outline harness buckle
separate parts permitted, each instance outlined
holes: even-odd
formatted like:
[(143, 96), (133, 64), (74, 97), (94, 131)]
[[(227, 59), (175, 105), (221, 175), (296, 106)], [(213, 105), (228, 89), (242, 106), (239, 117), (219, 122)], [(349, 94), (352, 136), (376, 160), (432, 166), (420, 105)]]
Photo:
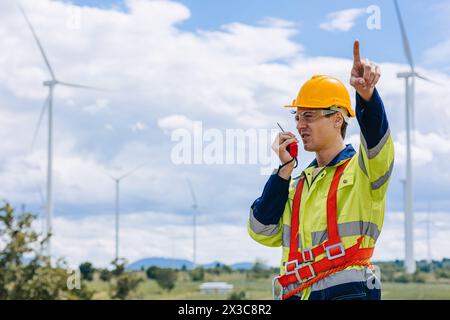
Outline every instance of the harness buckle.
[[(314, 257), (313, 255), (312, 248), (305, 248), (307, 249), (302, 250), (301, 254), (304, 262), (307, 262), (314, 261)], [(307, 253), (306, 255), (304, 254)]]
[[(312, 263), (304, 263), (306, 264), (302, 264), (300, 268), (296, 268), (295, 271), (295, 275), (299, 283), (303, 283), (315, 277), (316, 275), (314, 270), (311, 264)], [(311, 274), (312, 275), (308, 277), (303, 279), (300, 275), (299, 273), (299, 269), (305, 266), (306, 266), (309, 268)]]
[[(346, 255), (345, 250), (343, 245), (342, 242), (328, 246), (325, 247), (326, 253), (328, 259), (331, 260), (344, 256)], [(335, 248), (340, 248), (340, 252), (337, 254), (331, 254), (330, 250)]]
[[(284, 268), (285, 266), (285, 274), (287, 275), (294, 274), (296, 269), (299, 267), (298, 262), (298, 260), (292, 260), (287, 262), (286, 261)], [(295, 266), (293, 270), (292, 271), (288, 271), (288, 266), (292, 264), (296, 265)]]

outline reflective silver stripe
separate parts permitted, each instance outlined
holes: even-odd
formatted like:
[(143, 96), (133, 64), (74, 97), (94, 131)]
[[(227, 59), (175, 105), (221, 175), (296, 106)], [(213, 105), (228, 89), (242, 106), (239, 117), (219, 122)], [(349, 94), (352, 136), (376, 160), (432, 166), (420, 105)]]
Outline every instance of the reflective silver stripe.
[[(290, 233), (291, 229), (289, 225), (283, 224), (283, 231), (282, 242), (282, 246), (286, 247), (290, 247)], [(301, 237), (299, 234), (299, 239), (298, 248), (301, 249), (302, 247), (302, 242)]]
[(382, 149), (388, 140), (390, 135), (390, 129), (389, 126), (385, 134), (376, 146), (370, 149), (368, 149), (366, 140), (365, 139), (362, 133), (360, 134), (361, 138), (361, 142), (368, 157), (368, 159), (372, 159), (376, 157)]
[(359, 152), (358, 161), (359, 165), (364, 174), (368, 177), (367, 169), (366, 168), (363, 157), (363, 153), (361, 151)]
[[(342, 237), (348, 236), (363, 235), (363, 234), (372, 237), (376, 241), (379, 236), (380, 232), (377, 225), (373, 223), (369, 222), (359, 221), (349, 222), (338, 224), (338, 228), (339, 234)], [(312, 245), (315, 246), (320, 244), (328, 239), (327, 229), (323, 231), (312, 232)]]
[(394, 161), (392, 161), (388, 170), (385, 175), (382, 176), (375, 181), (371, 183), (371, 186), (372, 190), (376, 190), (383, 186), (389, 179), (391, 175), (392, 174)]
[(283, 229), (282, 242), (282, 246), (287, 247), (291, 246), (290, 245), (290, 226), (283, 224)]
[(261, 223), (254, 217), (253, 213), (253, 209), (251, 207), (250, 212), (250, 217), (249, 219), (250, 223), (250, 227), (256, 234), (261, 235), (268, 236), (272, 236), (277, 234), (279, 230), (279, 224), (265, 225)]
[(362, 269), (355, 269), (345, 270), (332, 274), (321, 280), (320, 280), (312, 285), (312, 291), (317, 291), (322, 290), (338, 285), (351, 282), (362, 282), (367, 283), (369, 279), (371, 279), (376, 275), (367, 267)]
[(361, 131), (360, 136), (361, 144), (366, 152), (367, 155), (368, 153), (367, 143), (362, 133)]
[(323, 241), (327, 240), (327, 230), (322, 231), (312, 232), (312, 245), (315, 246), (319, 244), (325, 242)]
[(379, 153), (387, 142), (390, 135), (390, 129), (389, 126), (385, 134), (377, 145), (369, 150), (368, 151), (368, 158), (371, 159), (375, 158)]

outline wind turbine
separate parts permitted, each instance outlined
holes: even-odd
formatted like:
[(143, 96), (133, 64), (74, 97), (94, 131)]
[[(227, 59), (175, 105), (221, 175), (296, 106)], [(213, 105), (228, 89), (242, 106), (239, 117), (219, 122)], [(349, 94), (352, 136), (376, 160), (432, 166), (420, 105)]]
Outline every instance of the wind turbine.
[(188, 188), (189, 186), (190, 191), (193, 201), (193, 206), (192, 204), (193, 212), (193, 267), (195, 270), (196, 264), (196, 240), (197, 242), (196, 235), (196, 218), (197, 220), (196, 214), (197, 216), (196, 211), (198, 207), (197, 204), (196, 196), (190, 180), (187, 177)]
[(147, 163), (145, 163), (138, 166), (126, 173), (121, 176), (117, 177), (108, 174), (111, 179), (115, 182), (115, 188), (116, 192), (115, 197), (115, 261), (118, 261), (119, 257), (119, 211), (120, 189), (120, 182), (124, 179), (130, 176), (138, 170), (147, 165)]
[(47, 177), (46, 222), (47, 254), (51, 259), (51, 237), (53, 233), (52, 227), (53, 209), (53, 139), (53, 98), (55, 87), (58, 85), (69, 87), (92, 90), (106, 91), (105, 90), (93, 87), (65, 82), (59, 81), (56, 77), (52, 67), (40, 41), (31, 23), (22, 6), (17, 2), (18, 7), (22, 14), (32, 34), (42, 56), (51, 78), (50, 80), (43, 82), (43, 86), (48, 87), (49, 92), (42, 108), (33, 139), (32, 148), (33, 148), (40, 125), (46, 109), (48, 107), (48, 158)]
[(414, 224), (413, 203), (413, 193), (411, 147), (411, 128), (414, 136), (414, 111), (415, 101), (414, 97), (415, 93), (415, 78), (419, 78), (426, 81), (433, 82), (429, 79), (421, 75), (415, 71), (411, 50), (397, 0), (394, 0), (395, 8), (400, 28), (404, 52), (407, 60), (410, 67), (410, 71), (398, 73), (396, 77), (405, 79), (405, 99), (406, 121), (406, 168), (405, 191), (405, 203), (404, 207), (405, 213), (405, 267), (407, 273), (414, 273), (416, 269), (416, 266), (414, 258), (413, 229)]

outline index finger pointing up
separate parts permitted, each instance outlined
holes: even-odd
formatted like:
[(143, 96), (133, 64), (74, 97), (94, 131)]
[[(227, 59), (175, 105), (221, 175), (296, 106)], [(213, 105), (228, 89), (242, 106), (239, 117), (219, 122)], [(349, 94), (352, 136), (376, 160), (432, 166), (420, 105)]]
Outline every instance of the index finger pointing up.
[(355, 40), (353, 49), (353, 53), (354, 63), (359, 63), (361, 62), (360, 51), (359, 40)]

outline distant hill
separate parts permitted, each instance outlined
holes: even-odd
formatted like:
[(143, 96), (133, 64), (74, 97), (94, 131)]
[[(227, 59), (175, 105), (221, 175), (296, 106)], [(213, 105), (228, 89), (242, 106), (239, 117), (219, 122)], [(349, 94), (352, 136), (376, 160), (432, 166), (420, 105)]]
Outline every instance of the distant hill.
[(231, 265), (231, 268), (234, 270), (249, 270), (253, 267), (254, 263), (248, 262), (239, 262), (241, 263), (236, 263)]
[[(183, 259), (177, 259), (156, 257), (147, 258), (141, 259), (132, 263), (128, 265), (126, 269), (130, 271), (139, 271), (143, 269), (145, 270), (152, 266), (156, 266), (162, 268), (169, 268), (180, 269), (184, 266), (188, 269), (192, 269), (193, 265), (192, 261), (187, 260)], [(234, 270), (248, 270), (252, 268), (254, 264), (253, 262), (242, 262), (229, 265)], [(224, 263), (218, 261), (214, 261), (203, 265), (202, 266), (207, 269), (216, 267), (216, 265), (224, 265)]]
[(191, 261), (182, 259), (160, 258), (156, 257), (151, 258), (145, 258), (134, 262), (128, 265), (126, 269), (130, 271), (139, 271), (143, 268), (146, 269), (152, 266), (156, 266), (162, 268), (168, 268), (181, 269), (184, 265), (188, 269), (193, 269), (193, 264)]
[(214, 268), (218, 265), (221, 266), (225, 265), (224, 264), (218, 261), (213, 261), (213, 262), (201, 265), (206, 269), (209, 269)]

